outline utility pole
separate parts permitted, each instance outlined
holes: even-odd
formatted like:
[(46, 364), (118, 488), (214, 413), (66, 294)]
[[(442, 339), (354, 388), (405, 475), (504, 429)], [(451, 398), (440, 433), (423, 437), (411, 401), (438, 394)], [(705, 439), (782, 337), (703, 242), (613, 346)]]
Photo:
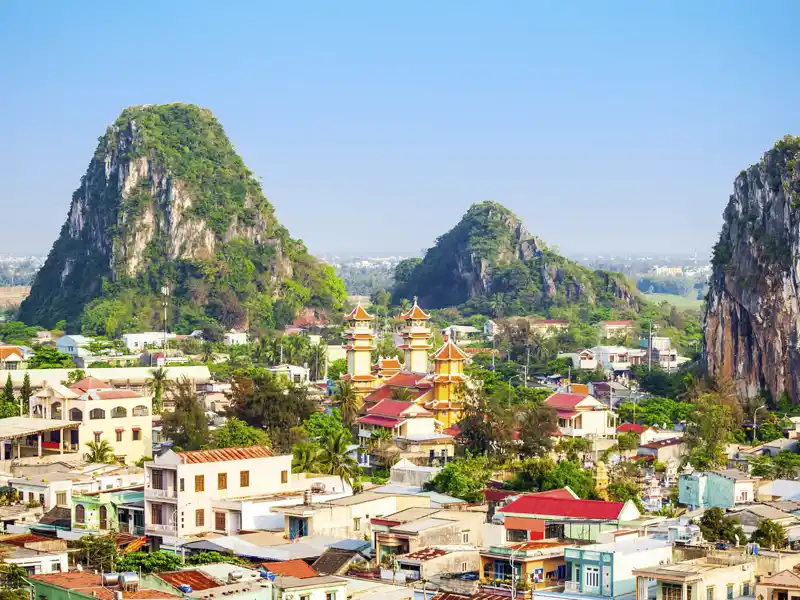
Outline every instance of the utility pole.
[(651, 372), (652, 360), (652, 318), (649, 324), (649, 329), (648, 352), (648, 374), (652, 373)]
[(167, 323), (168, 299), (170, 290), (168, 286), (164, 285), (161, 289), (162, 294), (163, 298), (164, 322), (164, 362), (166, 366), (167, 360)]
[(530, 346), (528, 346), (526, 350), (527, 350), (526, 360), (525, 371), (525, 385), (527, 388), (528, 384), (528, 378), (530, 359)]

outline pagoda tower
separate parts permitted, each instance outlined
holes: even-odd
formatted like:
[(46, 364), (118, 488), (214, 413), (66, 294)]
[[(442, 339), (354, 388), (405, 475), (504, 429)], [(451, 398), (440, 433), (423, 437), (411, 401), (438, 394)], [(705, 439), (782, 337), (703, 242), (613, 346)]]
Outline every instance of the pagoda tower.
[(374, 388), (378, 379), (372, 372), (371, 365), (371, 352), (376, 348), (375, 341), (375, 333), (371, 325), (375, 317), (367, 313), (359, 302), (352, 312), (345, 316), (347, 327), (343, 337), (348, 341), (343, 347), (347, 353), (347, 373), (340, 378), (351, 381), (360, 403), (365, 395)]
[(402, 333), (403, 343), (399, 348), (404, 351), (404, 367), (406, 371), (414, 373), (428, 373), (428, 353), (432, 347), (431, 340), (432, 335), (429, 325), (431, 317), (420, 308), (417, 301), (417, 297), (414, 297), (414, 303), (410, 310), (404, 314), (400, 315), (400, 319), (405, 320), (405, 327)]
[(446, 429), (461, 420), (464, 406), (462, 386), (467, 383), (467, 377), (464, 373), (464, 366), (470, 357), (449, 338), (433, 355), (434, 367), (433, 383), (434, 381), (433, 399), (425, 406), (433, 411), (437, 419)]

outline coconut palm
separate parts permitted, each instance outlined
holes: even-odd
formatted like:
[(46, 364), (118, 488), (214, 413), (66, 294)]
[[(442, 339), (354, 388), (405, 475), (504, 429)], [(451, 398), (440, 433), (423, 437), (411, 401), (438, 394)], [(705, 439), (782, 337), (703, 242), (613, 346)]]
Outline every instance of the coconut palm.
[(340, 388), (335, 397), (344, 424), (349, 427), (354, 421), (360, 407), (357, 396), (351, 382), (346, 380), (340, 382)]
[(494, 317), (502, 317), (503, 315), (506, 304), (505, 297), (502, 291), (494, 294), (490, 300), (490, 307)]
[(201, 348), (201, 361), (204, 363), (209, 363), (214, 361), (215, 355), (212, 342), (204, 341)]
[(154, 414), (160, 414), (163, 404), (163, 395), (169, 384), (167, 368), (159, 367), (154, 369), (150, 370), (151, 378), (148, 380), (147, 385), (153, 392), (153, 405), (152, 409)]
[(391, 395), (392, 399), (399, 401), (407, 402), (411, 402), (414, 398), (414, 394), (407, 388), (393, 388), (391, 391)]
[(84, 460), (89, 463), (115, 463), (114, 450), (110, 443), (104, 439), (99, 442), (87, 442), (86, 446), (90, 449), (84, 455)]
[(348, 449), (351, 443), (352, 439), (348, 431), (338, 431), (328, 438), (320, 453), (320, 465), (326, 473), (340, 477), (344, 488), (345, 484), (352, 487), (357, 477), (359, 470), (358, 463), (353, 457), (348, 454)]
[(320, 468), (321, 449), (317, 444), (308, 442), (295, 444), (293, 448), (292, 471), (294, 472), (309, 473), (318, 472)]
[(751, 541), (759, 543), (762, 546), (767, 547), (773, 550), (777, 548), (779, 549), (785, 547), (787, 534), (785, 527), (781, 524), (775, 521), (765, 519), (760, 522), (751, 537)]
[(326, 371), (327, 357), (327, 346), (323, 343), (319, 343), (311, 346), (310, 359), (309, 363), (313, 369), (314, 376), (314, 380), (318, 381), (322, 380)]

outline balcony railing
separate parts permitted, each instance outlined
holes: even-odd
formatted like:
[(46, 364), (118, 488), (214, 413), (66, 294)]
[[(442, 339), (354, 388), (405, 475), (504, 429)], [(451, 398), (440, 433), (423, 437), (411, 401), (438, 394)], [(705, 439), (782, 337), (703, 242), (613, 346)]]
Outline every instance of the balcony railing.
[(145, 498), (170, 499), (177, 499), (177, 490), (173, 488), (174, 489), (165, 489), (145, 488)]
[(564, 591), (571, 593), (580, 593), (580, 585), (578, 582), (568, 581), (564, 581)]
[(177, 529), (175, 525), (156, 524), (150, 523), (144, 529), (158, 533), (164, 533), (174, 535), (177, 533)]

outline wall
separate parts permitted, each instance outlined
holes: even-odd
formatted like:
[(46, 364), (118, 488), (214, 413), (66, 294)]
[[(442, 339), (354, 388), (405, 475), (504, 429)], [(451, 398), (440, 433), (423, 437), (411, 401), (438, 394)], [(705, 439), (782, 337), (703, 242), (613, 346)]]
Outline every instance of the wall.
[(641, 549), (631, 552), (614, 553), (614, 595), (631, 593), (635, 591), (636, 585), (635, 578), (632, 573), (634, 569), (657, 565), (663, 562), (672, 562), (672, 545), (667, 545), (662, 548), (653, 548)]
[[(365, 502), (342, 505), (330, 505), (330, 508), (317, 508), (309, 522), (309, 535), (323, 535), (341, 537), (360, 537), (365, 536), (372, 537), (370, 519), (389, 515), (413, 507), (429, 507), (430, 501), (429, 497), (388, 495)], [(354, 530), (354, 519), (360, 519), (360, 527), (358, 531)], [(289, 535), (288, 519), (286, 519), (285, 534)]]
[(71, 497), (72, 482), (68, 481), (57, 481), (46, 483), (35, 482), (33, 481), (27, 482), (19, 480), (9, 480), (9, 485), (22, 494), (25, 502), (29, 502), (29, 494), (33, 492), (35, 501), (40, 501), (40, 496), (44, 494), (44, 506), (45, 510), (49, 510), (57, 505), (57, 492), (64, 492), (66, 495), (66, 502), (63, 506), (70, 507)]
[(327, 593), (335, 592), (335, 600), (347, 600), (347, 585), (345, 580), (341, 583), (333, 583), (318, 587), (300, 588), (294, 587), (286, 590), (282, 590), (278, 588), (276, 583), (273, 588), (273, 600), (297, 600), (298, 598), (305, 597), (309, 600), (326, 600)]
[[(737, 565), (709, 570), (704, 575), (702, 581), (693, 583), (691, 596), (687, 597), (687, 600), (707, 600), (707, 588), (714, 587), (713, 594), (710, 600), (727, 600), (727, 584), (734, 584), (733, 598), (739, 598), (742, 594), (742, 584), (746, 582), (750, 584), (750, 596), (753, 595), (755, 582), (754, 565), (751, 563), (743, 565)], [(663, 600), (662, 580), (658, 580), (656, 591), (656, 600)]]
[(734, 505), (734, 483), (732, 480), (718, 476), (712, 473), (708, 473), (706, 486), (705, 503), (706, 507), (711, 507), (732, 508)]
[(67, 552), (60, 552), (62, 553), (42, 554), (36, 556), (21, 558), (15, 558), (11, 557), (4, 559), (4, 562), (10, 563), (22, 567), (33, 567), (35, 574), (57, 572), (67, 572), (69, 565)]
[(707, 484), (707, 476), (701, 472), (689, 475), (681, 475), (679, 478), (679, 502), (695, 508), (703, 508), (706, 506), (705, 501), (705, 496)]

